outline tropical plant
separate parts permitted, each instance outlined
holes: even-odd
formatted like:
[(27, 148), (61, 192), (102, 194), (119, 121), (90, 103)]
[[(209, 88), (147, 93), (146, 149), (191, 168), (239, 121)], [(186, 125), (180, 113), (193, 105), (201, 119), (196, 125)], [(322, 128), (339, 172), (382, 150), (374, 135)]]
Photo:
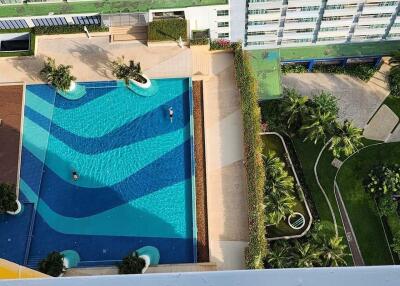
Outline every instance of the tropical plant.
[[(296, 205), (296, 200), (294, 196), (290, 193), (285, 191), (273, 191), (266, 194), (265, 202), (266, 208), (266, 221), (268, 225), (277, 225), (280, 221), (284, 219), (293, 212), (293, 210)], [(268, 180), (267, 183), (268, 185)]]
[(339, 109), (337, 103), (337, 98), (332, 95), (332, 94), (328, 92), (323, 91), (319, 94), (315, 96), (314, 95), (312, 102), (314, 107), (322, 114), (329, 113), (336, 117), (338, 114)]
[(388, 80), (389, 85), (390, 93), (393, 96), (400, 96), (400, 51), (395, 51), (389, 61), (390, 64), (395, 64), (391, 68), (389, 73)]
[(133, 252), (135, 253), (130, 254), (123, 258), (122, 262), (118, 264), (119, 272), (119, 274), (141, 274), (145, 266), (145, 260), (139, 256), (137, 252)]
[(64, 255), (58, 252), (54, 251), (49, 254), (46, 258), (40, 261), (38, 267), (39, 271), (48, 275), (55, 277), (57, 277), (65, 271), (63, 261)]
[(329, 267), (347, 266), (347, 263), (345, 259), (348, 255), (347, 253), (346, 255), (346, 246), (343, 242), (343, 238), (338, 236), (332, 236), (328, 241), (324, 240), (324, 244), (322, 246), (322, 255), (324, 262), (324, 266)]
[(322, 140), (324, 143), (329, 135), (330, 136), (333, 133), (336, 116), (330, 112), (326, 111), (322, 111), (321, 109), (315, 109), (317, 110), (312, 112), (306, 119), (304, 125), (300, 129), (306, 136), (304, 140), (310, 140), (315, 144)]
[(318, 248), (318, 246), (317, 245), (310, 242), (301, 242), (297, 239), (294, 244), (294, 248), (293, 259), (295, 263), (296, 267), (302, 268), (307, 267), (312, 267), (321, 266), (322, 264), (321, 255), (322, 257), (322, 250)]
[(290, 245), (287, 241), (279, 240), (275, 242), (274, 242), (270, 250), (266, 259), (266, 262), (267, 266), (274, 268), (287, 268), (292, 267), (293, 263), (291, 253), (292, 249)]
[(76, 78), (71, 74), (71, 70), (72, 66), (70, 65), (65, 65), (61, 64), (57, 66), (54, 58), (47, 58), (47, 60), (44, 65), (44, 66), (40, 72), (41, 77), (46, 81), (52, 85), (58, 90), (62, 91), (66, 91), (70, 88), (71, 84)]
[(18, 206), (16, 202), (17, 196), (16, 198), (16, 194), (15, 185), (8, 184), (4, 183), (0, 183), (0, 214), (8, 211), (12, 211), (13, 212), (17, 210)]
[(127, 86), (129, 84), (129, 80), (132, 79), (138, 82), (142, 83), (146, 83), (146, 80), (142, 75), (141, 67), (139, 61), (137, 64), (132, 60), (129, 61), (129, 65), (125, 64), (124, 61), (124, 57), (121, 57), (111, 63), (112, 73), (115, 77), (124, 81)]
[(343, 123), (339, 123), (335, 124), (335, 129), (334, 134), (331, 141), (330, 148), (329, 148), (332, 152), (334, 156), (338, 158), (342, 155), (349, 156), (358, 150), (358, 148), (363, 147), (362, 138), (362, 129), (356, 127), (349, 121), (345, 120)]
[(266, 177), (266, 182), (265, 189), (266, 193), (277, 191), (292, 191), (294, 187), (294, 181), (293, 177), (289, 176), (288, 172), (285, 169), (285, 163), (281, 161), (278, 155), (277, 157), (275, 152), (268, 152), (264, 157), (264, 162)]
[(375, 194), (376, 198), (386, 194), (390, 195), (396, 192), (400, 191), (400, 166), (396, 164), (393, 165), (378, 165), (372, 168), (368, 175), (368, 178), (366, 182), (366, 188), (368, 192)]
[(398, 232), (394, 235), (394, 237), (393, 242), (391, 246), (392, 246), (393, 251), (397, 253), (399, 256), (400, 254), (400, 231)]
[(302, 124), (302, 120), (307, 113), (308, 111), (307, 101), (308, 103), (308, 97), (300, 95), (296, 90), (292, 89), (285, 89), (285, 95), (282, 102), (282, 108), (283, 114), (287, 120), (288, 127), (290, 128), (294, 126), (299, 128)]
[(384, 195), (384, 196), (378, 199), (378, 204), (377, 202), (378, 208), (378, 212), (381, 217), (384, 216), (388, 216), (392, 214), (395, 214), (398, 207), (398, 204), (396, 200), (394, 199), (393, 199), (391, 195)]

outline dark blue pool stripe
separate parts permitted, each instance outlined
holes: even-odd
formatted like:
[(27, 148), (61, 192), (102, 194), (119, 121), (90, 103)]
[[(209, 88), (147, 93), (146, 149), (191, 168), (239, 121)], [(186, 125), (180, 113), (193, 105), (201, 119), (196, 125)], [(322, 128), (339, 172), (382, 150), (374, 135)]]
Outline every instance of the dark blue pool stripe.
[(32, 85), (27, 85), (26, 87), (27, 91), (28, 91), (32, 93), (51, 104), (54, 104), (56, 93), (54, 88), (49, 85), (45, 84), (36, 84)]
[[(72, 217), (83, 217), (92, 215), (118, 206), (130, 201), (152, 193), (163, 188), (191, 178), (190, 153), (190, 140), (182, 144), (119, 183), (112, 186), (101, 188), (87, 188), (79, 187), (60, 178), (50, 169), (45, 164), (41, 186), (36, 185), (30, 175), (23, 170), (21, 177), (36, 192), (39, 187), (41, 188), (40, 196), (54, 211), (62, 215)], [(26, 158), (26, 164), (30, 164), (33, 166), (40, 164), (38, 159), (34, 156), (25, 148), (23, 148), (23, 154)]]
[[(80, 153), (89, 154), (97, 154), (111, 150), (153, 137), (158, 136), (184, 128), (188, 123), (190, 119), (190, 111), (184, 107), (189, 105), (189, 95), (186, 91), (185, 93), (143, 115), (103, 136), (95, 138), (87, 138), (76, 135), (60, 127), (53, 122), (50, 133), (58, 139)], [(25, 111), (25, 116), (46, 130), (48, 130), (50, 120), (34, 110), (26, 106)], [(169, 120), (168, 109), (171, 105), (174, 109), (174, 120), (172, 125)]]
[[(144, 246), (154, 246), (160, 251), (160, 263), (164, 264), (169, 263), (194, 263), (193, 252), (193, 238), (184, 239), (153, 237), (129, 237), (78, 235), (72, 235), (60, 233), (51, 229), (38, 213), (36, 220), (33, 236), (38, 239), (33, 239), (30, 252), (30, 258), (44, 258), (52, 251), (62, 251), (68, 249), (73, 249), (78, 252), (82, 261), (98, 261), (89, 264), (92, 265), (112, 265), (116, 262), (103, 263), (100, 261), (109, 260), (120, 260), (125, 256), (137, 249)], [(122, 217), (120, 223), (121, 227), (125, 227), (128, 223), (134, 226), (134, 222), (126, 222)]]

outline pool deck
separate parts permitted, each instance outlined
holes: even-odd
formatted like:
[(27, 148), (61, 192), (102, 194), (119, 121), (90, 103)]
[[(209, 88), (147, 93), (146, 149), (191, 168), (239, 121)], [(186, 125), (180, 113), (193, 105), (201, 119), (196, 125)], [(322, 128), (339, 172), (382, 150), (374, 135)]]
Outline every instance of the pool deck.
[(21, 123), (22, 119), (21, 117), (23, 102), (23, 84), (21, 83), (0, 85), (0, 118), (2, 122), (0, 126), (0, 183), (6, 182), (12, 184), (17, 184), (17, 180), (19, 168), (20, 139), (21, 137)]
[[(6, 58), (0, 58), (0, 70), (7, 70), (7, 73), (0, 73), (0, 82), (5, 82), (19, 80), (28, 83), (41, 83), (38, 73), (43, 65), (43, 58), (48, 57), (54, 57), (58, 63), (69, 64), (73, 66), (72, 70), (78, 81), (97, 81), (114, 79), (109, 70), (109, 62), (122, 55), (126, 58), (141, 62), (142, 68), (145, 74), (152, 78), (199, 77), (198, 68), (202, 70), (201, 76), (204, 80), (204, 109), (207, 180), (208, 219), (211, 264), (215, 262), (217, 270), (245, 269), (244, 258), (244, 251), (248, 244), (248, 215), (243, 161), (243, 146), (242, 123), (240, 108), (240, 100), (234, 77), (233, 58), (232, 53), (221, 53), (213, 54), (205, 50), (195, 54), (194, 49), (174, 47), (150, 47), (140, 44), (109, 44), (107, 37), (94, 37), (87, 39), (82, 37), (74, 38), (69, 37), (57, 39), (38, 39), (37, 57)], [(172, 264), (168, 271), (180, 271), (180, 265), (175, 269)]]

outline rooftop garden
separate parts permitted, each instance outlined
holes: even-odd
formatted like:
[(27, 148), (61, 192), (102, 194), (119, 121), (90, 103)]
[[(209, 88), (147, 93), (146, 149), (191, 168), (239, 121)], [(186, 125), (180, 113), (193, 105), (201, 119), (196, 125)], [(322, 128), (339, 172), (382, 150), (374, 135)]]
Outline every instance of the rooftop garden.
[(141, 12), (145, 12), (152, 9), (182, 8), (192, 6), (199, 6), (212, 5), (227, 4), (228, 0), (154, 0), (150, 1), (134, 0), (127, 1), (115, 0), (92, 1), (51, 3), (14, 5), (2, 5), (0, 11), (0, 17), (10, 17), (33, 16), (48, 15), (49, 13), (60, 14), (97, 13), (118, 13)]

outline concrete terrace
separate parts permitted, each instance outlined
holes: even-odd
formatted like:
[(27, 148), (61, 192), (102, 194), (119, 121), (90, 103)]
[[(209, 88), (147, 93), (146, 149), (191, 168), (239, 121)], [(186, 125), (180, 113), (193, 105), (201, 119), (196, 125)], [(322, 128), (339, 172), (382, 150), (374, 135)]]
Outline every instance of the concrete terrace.
[(229, 0), (150, 0), (152, 1), (134, 0), (125, 1), (117, 0), (85, 1), (53, 3), (30, 4), (16, 5), (2, 5), (0, 9), (0, 17), (11, 17), (34, 16), (48, 15), (49, 13), (60, 14), (96, 13), (101, 13), (105, 14), (110, 13), (118, 13), (145, 12), (151, 9), (183, 8), (191, 6), (203, 6), (210, 5), (227, 4)]
[[(315, 60), (335, 59), (357, 57), (372, 57), (389, 55), (400, 49), (400, 41), (386, 41), (382, 42), (360, 43), (323, 45), (319, 45), (303, 47), (294, 47), (275, 49), (249, 51), (251, 59), (252, 66), (256, 74), (259, 84), (259, 88), (260, 100), (266, 100), (280, 97), (282, 93), (281, 86), (281, 76), (280, 63), (286, 61), (292, 61), (297, 62)], [(279, 55), (277, 58), (275, 53)]]

